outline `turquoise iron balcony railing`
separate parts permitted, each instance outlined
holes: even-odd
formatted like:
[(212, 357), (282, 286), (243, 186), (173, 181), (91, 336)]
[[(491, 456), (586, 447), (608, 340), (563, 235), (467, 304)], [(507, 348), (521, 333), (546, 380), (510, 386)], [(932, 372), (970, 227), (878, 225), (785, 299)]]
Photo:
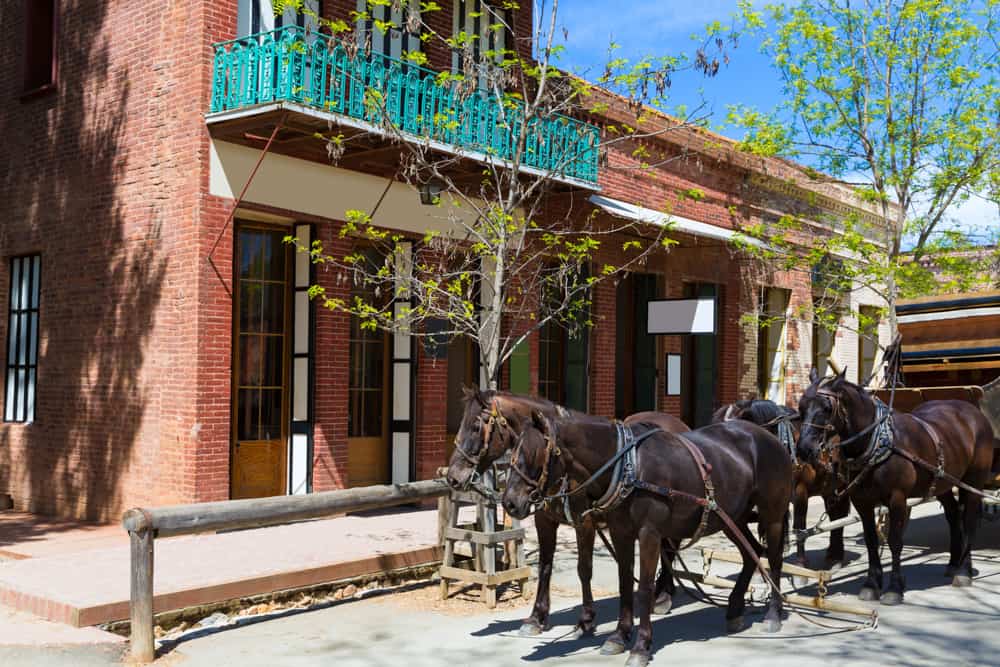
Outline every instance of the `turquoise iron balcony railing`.
[[(524, 119), (521, 104), (512, 100), (504, 102), (482, 92), (460, 97), (455, 82), (433, 71), (382, 56), (351, 58), (340, 44), (331, 49), (328, 37), (292, 26), (216, 44), (213, 71), (211, 114), (271, 103), (287, 101), (378, 125), (387, 118), (392, 126), (416, 138), (427, 138), (497, 159), (511, 161), (518, 146), (516, 136)], [(591, 184), (597, 184), (599, 131), (596, 126), (555, 114), (548, 118), (530, 119), (521, 164)]]

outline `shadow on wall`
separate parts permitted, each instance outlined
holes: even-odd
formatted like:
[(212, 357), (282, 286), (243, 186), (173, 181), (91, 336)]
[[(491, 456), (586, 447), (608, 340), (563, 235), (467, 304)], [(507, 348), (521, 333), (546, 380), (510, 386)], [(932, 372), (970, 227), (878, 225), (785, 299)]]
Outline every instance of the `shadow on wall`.
[[(152, 444), (160, 442), (155, 419), (140, 433), (145, 412), (159, 409), (156, 375), (144, 366), (166, 271), (165, 252), (160, 252), (159, 205), (166, 203), (155, 198), (157, 179), (155, 164), (139, 186), (130, 169), (128, 191), (123, 193), (126, 166), (133, 158), (148, 159), (149, 145), (129, 154), (124, 143), (130, 92), (128, 62), (121, 58), (111, 61), (112, 36), (104, 29), (112, 2), (60, 2), (59, 62), (61, 79), (56, 93), (18, 105), (15, 89), (0, 117), (0, 132), (13, 165), (2, 174), (4, 232), (0, 229), (0, 255), (42, 252), (42, 280), (36, 416), (33, 424), (0, 424), (0, 491), (10, 490), (17, 509), (97, 520), (117, 520), (122, 505), (124, 477), (129, 468), (153, 470), (158, 458), (148, 449), (138, 458), (134, 450), (140, 438)], [(21, 35), (24, 3), (7, 2), (0, 7), (0, 23)], [(21, 73), (21, 52), (15, 47), (0, 54), (0, 71)], [(151, 494), (156, 481), (144, 477), (129, 484), (150, 489), (138, 493)], [(8, 295), (3, 293), (0, 301), (6, 310)]]

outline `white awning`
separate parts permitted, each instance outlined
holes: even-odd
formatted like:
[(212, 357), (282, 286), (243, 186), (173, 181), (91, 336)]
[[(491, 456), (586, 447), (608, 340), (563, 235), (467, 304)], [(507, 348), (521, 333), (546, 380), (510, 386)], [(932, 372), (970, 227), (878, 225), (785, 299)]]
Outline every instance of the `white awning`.
[(672, 230), (696, 236), (718, 240), (729, 243), (739, 234), (742, 243), (764, 247), (763, 242), (730, 229), (724, 228), (674, 215), (668, 215), (658, 211), (631, 204), (618, 200), (598, 195), (590, 195), (589, 201), (615, 217), (662, 226), (669, 226)]

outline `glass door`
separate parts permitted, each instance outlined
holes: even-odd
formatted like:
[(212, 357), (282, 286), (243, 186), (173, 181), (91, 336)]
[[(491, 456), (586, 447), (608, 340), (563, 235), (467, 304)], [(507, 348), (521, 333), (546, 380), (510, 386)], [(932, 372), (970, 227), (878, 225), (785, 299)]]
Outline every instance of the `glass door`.
[(288, 385), (289, 275), (289, 248), (283, 241), (286, 230), (240, 225), (237, 235), (235, 309), (233, 428), (231, 459), (231, 492), (233, 498), (261, 497), (284, 494), (286, 490), (286, 450), (288, 434)]

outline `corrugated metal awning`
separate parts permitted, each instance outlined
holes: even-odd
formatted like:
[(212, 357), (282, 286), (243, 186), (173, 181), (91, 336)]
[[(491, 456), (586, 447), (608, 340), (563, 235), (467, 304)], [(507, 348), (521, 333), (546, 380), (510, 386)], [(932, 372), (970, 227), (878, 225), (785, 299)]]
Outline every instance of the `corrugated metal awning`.
[(611, 215), (616, 217), (659, 226), (667, 226), (676, 231), (704, 238), (709, 238), (729, 243), (738, 238), (740, 242), (761, 247), (765, 247), (763, 243), (758, 240), (739, 233), (738, 231), (673, 215), (669, 215), (661, 212), (614, 199), (597, 195), (590, 195), (589, 201)]

